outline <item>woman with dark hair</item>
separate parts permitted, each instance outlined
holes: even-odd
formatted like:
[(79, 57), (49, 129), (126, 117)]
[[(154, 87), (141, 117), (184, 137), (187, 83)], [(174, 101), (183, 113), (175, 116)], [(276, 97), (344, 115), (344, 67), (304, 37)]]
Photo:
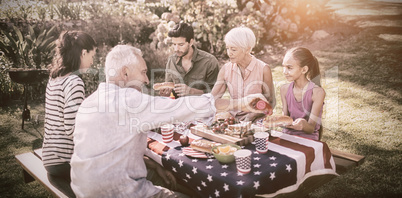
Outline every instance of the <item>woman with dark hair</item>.
[(71, 180), (70, 175), (70, 161), (73, 151), (73, 135), (76, 113), (85, 96), (84, 83), (77, 73), (84, 72), (90, 67), (93, 62), (93, 57), (96, 52), (96, 43), (91, 36), (83, 32), (75, 31), (62, 32), (56, 43), (55, 56), (53, 62), (49, 67), (50, 75), (46, 90), (44, 138), (42, 156), (43, 163), (48, 173), (49, 181), (70, 197), (75, 197), (71, 189), (70, 184)]

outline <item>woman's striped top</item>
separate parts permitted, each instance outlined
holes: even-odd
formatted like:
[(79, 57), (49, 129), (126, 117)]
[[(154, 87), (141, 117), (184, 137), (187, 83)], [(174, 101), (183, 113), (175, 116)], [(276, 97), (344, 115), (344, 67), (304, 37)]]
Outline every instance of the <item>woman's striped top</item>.
[(57, 165), (65, 163), (69, 163), (72, 155), (74, 146), (73, 141), (73, 134), (75, 122), (75, 117), (79, 107), (84, 99), (85, 95), (84, 84), (81, 78), (76, 75), (72, 74), (71, 75), (54, 79), (50, 78), (46, 90), (45, 115), (45, 122), (44, 126), (45, 130), (43, 146), (43, 154), (42, 158), (44, 166)]

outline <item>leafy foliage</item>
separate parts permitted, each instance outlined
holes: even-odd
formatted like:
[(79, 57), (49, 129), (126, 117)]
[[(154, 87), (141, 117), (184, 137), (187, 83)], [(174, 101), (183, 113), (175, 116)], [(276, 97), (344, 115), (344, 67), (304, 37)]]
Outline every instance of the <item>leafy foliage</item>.
[(237, 0), (237, 4), (241, 14), (254, 17), (261, 22), (260, 27), (266, 30), (264, 34), (260, 36), (267, 42), (274, 39), (277, 39), (283, 42), (287, 40), (296, 38), (304, 32), (311, 33), (313, 30), (321, 25), (330, 21), (332, 12), (326, 5), (329, 0), (288, 0), (284, 1), (278, 0)]
[(331, 20), (331, 11), (325, 6), (328, 0), (289, 0), (285, 1), (277, 0), (239, 0), (235, 1), (223, 0), (218, 1), (206, 0), (196, 0), (192, 1), (184, 0), (171, 0), (169, 8), (171, 13), (164, 13), (153, 37), (152, 48), (166, 50), (169, 42), (167, 38), (167, 31), (176, 23), (183, 21), (192, 24), (195, 32), (195, 38), (198, 43), (199, 48), (217, 55), (224, 53), (224, 44), (223, 40), (224, 36), (230, 29), (240, 26), (245, 26), (251, 28), (254, 32), (257, 38), (257, 45), (254, 49), (255, 53), (261, 50), (263, 45), (269, 43), (281, 43), (290, 39), (298, 38), (305, 33), (311, 34), (316, 27)]
[(21, 31), (15, 26), (11, 26), (12, 31), (8, 32), (1, 30), (1, 34), (5, 37), (0, 41), (0, 49), (5, 55), (9, 60), (13, 62), (15, 67), (35, 68), (39, 69), (45, 66), (50, 63), (52, 56), (52, 52), (55, 46), (54, 42), (56, 38), (55, 34), (55, 26), (48, 29), (44, 26), (40, 28), (37, 26), (28, 26), (28, 33), (25, 37)]
[[(191, 24), (194, 28), (197, 47), (218, 56), (225, 55), (224, 35), (231, 29), (238, 26), (247, 26), (253, 30), (257, 38), (257, 46), (253, 49), (255, 54), (262, 50), (267, 43), (277, 45), (291, 39), (300, 38), (300, 35), (309, 35), (318, 26), (329, 21), (331, 13), (326, 6), (327, 0), (217, 0), (195, 0), (129, 1), (107, 0), (103, 1), (89, 0), (84, 1), (70, 0), (23, 0), (19, 1), (3, 0), (0, 9), (0, 18), (2, 29), (1, 50), (5, 55), (1, 57), (10, 63), (8, 67), (28, 67), (43, 68), (50, 62), (52, 55), (48, 50), (54, 47), (53, 43), (49, 43), (51, 37), (63, 30), (81, 30), (90, 34), (99, 45), (90, 74), (81, 75), (87, 87), (85, 93), (90, 94), (96, 89), (99, 82), (104, 81), (103, 66), (107, 52), (114, 46), (118, 44), (129, 44), (141, 48), (148, 66), (150, 80), (163, 80), (163, 71), (167, 58), (170, 53), (170, 40), (167, 35), (168, 30), (181, 21)], [(51, 24), (52, 28), (44, 28), (45, 24)], [(17, 27), (8, 28), (8, 24), (13, 24)], [(32, 28), (30, 24), (35, 24)]]

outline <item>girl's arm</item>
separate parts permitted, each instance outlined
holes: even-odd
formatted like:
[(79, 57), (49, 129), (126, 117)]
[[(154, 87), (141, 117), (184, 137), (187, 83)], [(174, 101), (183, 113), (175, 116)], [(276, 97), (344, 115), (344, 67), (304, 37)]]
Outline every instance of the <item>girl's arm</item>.
[(313, 90), (313, 94), (312, 99), (313, 103), (312, 108), (309, 119), (307, 122), (305, 119), (301, 118), (296, 119), (293, 123), (293, 126), (289, 128), (291, 128), (304, 131), (306, 133), (310, 134), (314, 132), (317, 121), (321, 120), (320, 119), (318, 115), (321, 111), (323, 107), (325, 96), (326, 94), (323, 88), (319, 87), (315, 87)]
[(225, 80), (224, 81), (225, 72), (224, 65), (220, 70), (218, 74), (217, 80), (211, 92), (215, 99), (221, 98), (224, 94), (226, 90), (227, 86)]
[(282, 105), (282, 109), (283, 115), (289, 116), (288, 108), (286, 100), (286, 94), (288, 90), (290, 83), (286, 84), (285, 84), (281, 86), (280, 90)]
[(262, 93), (265, 97), (269, 103), (272, 107), (273, 108), (275, 108), (276, 102), (275, 94), (275, 90), (273, 82), (272, 73), (270, 68), (267, 64), (264, 68), (263, 73), (263, 82)]

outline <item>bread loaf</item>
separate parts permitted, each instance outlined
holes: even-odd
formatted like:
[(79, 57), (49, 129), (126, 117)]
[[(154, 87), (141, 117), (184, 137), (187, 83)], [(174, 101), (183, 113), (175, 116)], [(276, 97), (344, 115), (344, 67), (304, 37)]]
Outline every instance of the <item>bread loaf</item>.
[(201, 139), (199, 140), (193, 140), (190, 145), (191, 148), (195, 150), (207, 153), (212, 153), (212, 147), (216, 146), (218, 144), (207, 140)]
[(277, 127), (286, 126), (292, 125), (293, 121), (293, 119), (291, 117), (283, 115), (276, 115), (274, 116), (267, 116), (263, 121), (263, 123), (264, 127), (271, 128)]
[(159, 90), (165, 88), (169, 88), (173, 89), (174, 87), (174, 83), (172, 82), (165, 82), (161, 83), (157, 83), (153, 85), (153, 89), (155, 90)]

